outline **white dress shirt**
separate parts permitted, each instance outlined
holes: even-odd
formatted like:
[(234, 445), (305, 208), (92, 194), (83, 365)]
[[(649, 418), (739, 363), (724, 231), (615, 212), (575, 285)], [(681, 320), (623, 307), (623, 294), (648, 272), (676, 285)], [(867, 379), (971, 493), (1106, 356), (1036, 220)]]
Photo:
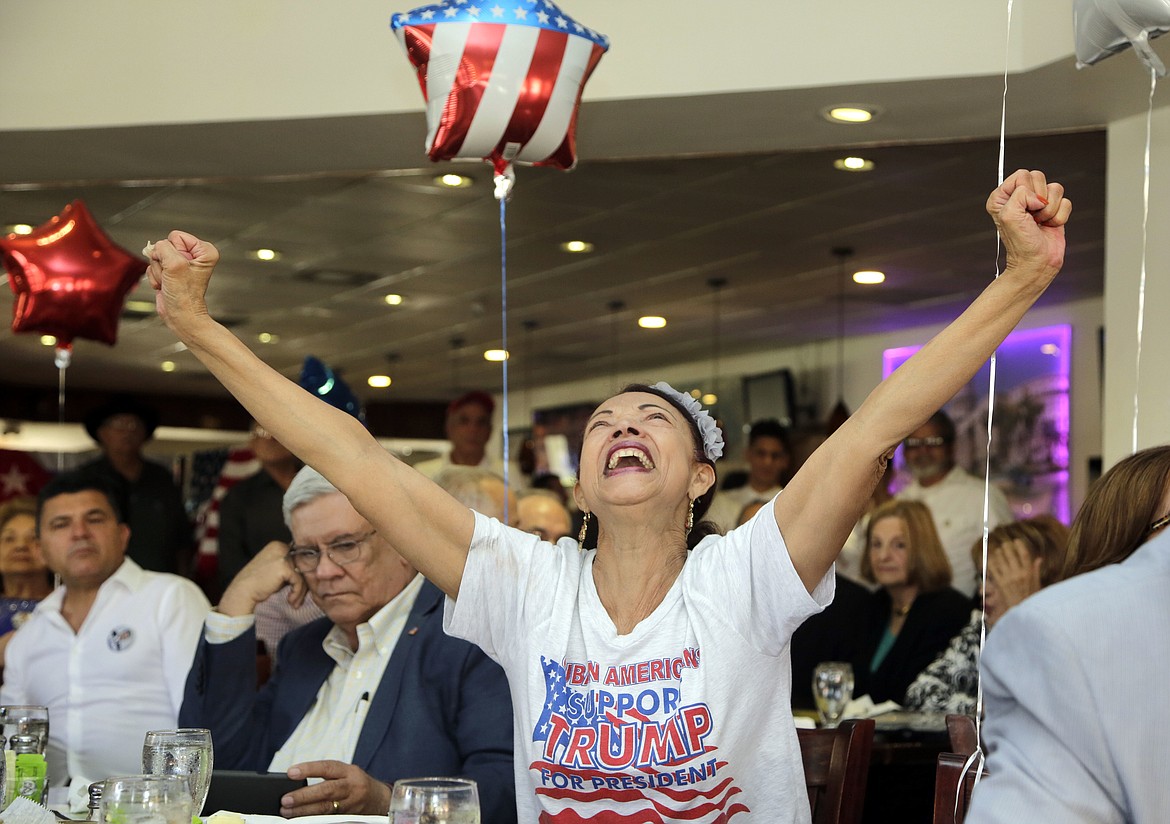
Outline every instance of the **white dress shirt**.
[(718, 491), (704, 519), (713, 522), (718, 525), (724, 534), (737, 526), (739, 517), (745, 506), (756, 501), (770, 502), (783, 488), (777, 485), (762, 491), (755, 490), (749, 483), (735, 489)]
[(142, 744), (147, 730), (175, 728), (188, 672), (210, 604), (195, 583), (176, 575), (146, 571), (127, 557), (113, 575), (102, 584), (90, 610), (76, 635), (61, 612), (65, 588), (59, 587), (44, 600), (8, 645), (0, 704), (39, 704), (49, 708), (50, 730), (48, 753), (50, 783), (58, 786), (70, 778), (86, 781), (142, 772)]
[[(364, 623), (357, 626), (358, 650), (351, 650), (342, 628), (334, 626), (322, 641), (322, 648), (337, 664), (321, 687), (311, 708), (273, 757), (268, 769), (272, 772), (285, 772), (292, 764), (317, 760), (337, 760), (350, 764), (371, 702), (424, 581), (423, 575), (417, 575), (402, 591)], [(232, 640), (252, 625), (252, 616), (229, 617), (214, 612), (208, 616), (205, 634), (209, 643), (222, 643)]]

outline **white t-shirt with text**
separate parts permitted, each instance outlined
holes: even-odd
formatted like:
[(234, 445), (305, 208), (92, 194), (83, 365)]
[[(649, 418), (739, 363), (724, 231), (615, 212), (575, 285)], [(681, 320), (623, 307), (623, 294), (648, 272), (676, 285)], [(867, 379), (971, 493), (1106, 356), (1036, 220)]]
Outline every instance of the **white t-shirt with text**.
[(627, 635), (618, 635), (596, 592), (592, 574), (595, 551), (580, 552), (571, 538), (552, 545), (477, 514), (472, 542), (457, 601), (446, 601), (444, 629), (480, 645), (507, 672), (514, 706), (516, 781), (520, 822), (561, 822), (647, 820), (809, 822), (809, 810), (800, 751), (791, 712), (789, 640), (795, 627), (832, 600), (835, 579), (830, 569), (811, 597), (795, 572), (770, 507), (759, 516), (726, 536), (707, 536), (692, 553), (660, 605)]

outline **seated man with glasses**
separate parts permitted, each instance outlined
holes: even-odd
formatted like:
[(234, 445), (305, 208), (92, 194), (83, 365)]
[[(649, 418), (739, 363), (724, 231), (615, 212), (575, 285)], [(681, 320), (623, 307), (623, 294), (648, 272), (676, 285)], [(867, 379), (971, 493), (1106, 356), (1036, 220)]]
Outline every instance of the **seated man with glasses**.
[[(233, 580), (207, 622), (187, 681), (179, 726), (211, 728), (217, 768), (285, 772), (293, 779), (321, 780), (284, 796), (281, 812), (285, 817), (337, 813), (386, 815), (393, 781), (403, 777), (462, 776), (478, 781), (483, 823), (515, 821), (511, 703), (504, 672), (475, 646), (442, 633), (442, 592), (416, 572), (320, 474), (307, 466), (298, 473), (284, 495), (283, 510), (294, 540), (290, 547), (274, 541), (253, 558)], [(254, 610), (256, 605), (287, 585), (294, 606), (310, 595), (327, 616), (290, 632), (281, 642), (277, 668), (265, 686), (256, 690)]]
[[(895, 496), (900, 499), (922, 502), (930, 509), (939, 537), (952, 569), (951, 586), (970, 597), (976, 592), (976, 571), (970, 551), (971, 544), (983, 537), (984, 478), (974, 476), (956, 464), (955, 451), (956, 431), (955, 424), (945, 412), (939, 411), (903, 441), (904, 459), (914, 481)], [(1001, 490), (993, 484), (989, 488), (988, 507), (988, 528), (992, 529), (1015, 519), (1009, 503)]]

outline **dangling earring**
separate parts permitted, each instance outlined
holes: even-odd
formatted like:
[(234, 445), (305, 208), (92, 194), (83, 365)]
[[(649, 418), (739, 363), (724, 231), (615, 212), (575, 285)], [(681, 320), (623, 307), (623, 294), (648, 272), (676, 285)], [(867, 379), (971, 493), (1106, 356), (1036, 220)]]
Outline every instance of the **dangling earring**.
[(589, 511), (585, 511), (583, 515), (582, 524), (579, 532), (578, 539), (579, 546), (578, 547), (579, 553), (583, 552), (584, 548), (584, 544), (591, 514)]
[(685, 524), (685, 536), (688, 537), (693, 527), (694, 521), (694, 506), (695, 502), (692, 498), (689, 503), (689, 507)]

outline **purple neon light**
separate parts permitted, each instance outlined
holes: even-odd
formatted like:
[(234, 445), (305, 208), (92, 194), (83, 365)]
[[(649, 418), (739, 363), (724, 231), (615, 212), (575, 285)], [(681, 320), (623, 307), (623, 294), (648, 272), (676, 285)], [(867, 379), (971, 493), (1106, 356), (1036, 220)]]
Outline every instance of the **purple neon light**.
[[(1047, 377), (1056, 379), (1053, 383), (1054, 394), (1049, 397), (1047, 407), (1059, 438), (1052, 456), (1055, 464), (1065, 468), (1053, 474), (1055, 516), (1067, 523), (1069, 519), (1068, 481), (1070, 417), (1069, 394), (1069, 378), (1071, 359), (1071, 325), (1055, 325), (1035, 329), (1017, 330), (1010, 335), (997, 351), (997, 395), (1036, 378)], [(920, 345), (887, 348), (883, 353), (883, 380), (920, 349)], [(976, 390), (986, 394), (989, 383), (990, 366), (986, 363), (971, 381)], [(1045, 354), (1041, 349), (1046, 346), (1055, 347), (1053, 354)]]

